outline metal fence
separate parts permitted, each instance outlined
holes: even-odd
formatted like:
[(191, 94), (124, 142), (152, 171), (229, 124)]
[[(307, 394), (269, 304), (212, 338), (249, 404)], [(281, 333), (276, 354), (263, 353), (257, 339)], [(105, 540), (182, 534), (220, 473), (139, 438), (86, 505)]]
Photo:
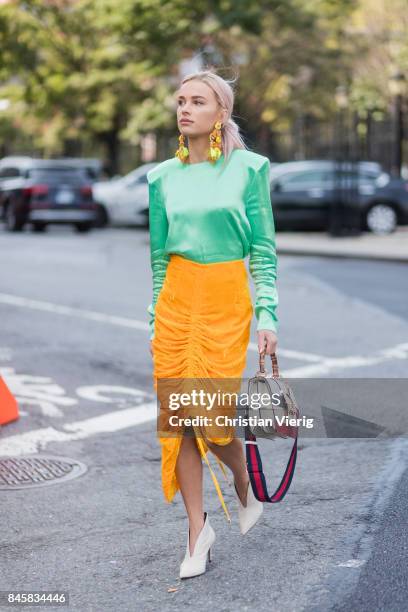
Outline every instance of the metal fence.
[[(383, 116), (379, 119), (375, 113), (368, 113), (364, 119), (358, 117), (356, 113), (343, 111), (332, 122), (319, 121), (312, 117), (304, 116), (293, 121), (291, 128), (288, 132), (271, 134), (270, 143), (265, 153), (275, 162), (310, 159), (340, 159), (352, 162), (360, 160), (375, 161), (381, 164), (386, 171), (398, 173), (398, 155), (404, 159), (404, 149), (408, 148), (407, 135), (404, 126), (399, 124), (393, 116)], [(408, 154), (406, 149), (405, 158)]]

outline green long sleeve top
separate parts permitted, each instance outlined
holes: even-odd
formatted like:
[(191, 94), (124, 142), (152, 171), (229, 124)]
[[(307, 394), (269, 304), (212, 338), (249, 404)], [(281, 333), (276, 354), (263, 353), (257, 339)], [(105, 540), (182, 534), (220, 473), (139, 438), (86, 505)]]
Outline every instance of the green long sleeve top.
[(208, 161), (186, 164), (175, 157), (161, 162), (148, 172), (149, 200), (150, 254), (153, 281), (153, 302), (148, 306), (150, 339), (154, 337), (155, 306), (164, 281), (171, 252), (201, 263), (220, 262), (245, 258), (249, 253), (249, 269), (255, 284), (256, 298), (254, 309), (257, 322), (257, 330), (271, 330), (276, 332), (278, 328), (277, 314), (278, 296), (276, 285), (277, 271), (277, 262), (274, 221), (270, 196), (269, 161), (266, 157), (246, 149), (234, 149), (226, 163), (222, 154), (215, 164)]

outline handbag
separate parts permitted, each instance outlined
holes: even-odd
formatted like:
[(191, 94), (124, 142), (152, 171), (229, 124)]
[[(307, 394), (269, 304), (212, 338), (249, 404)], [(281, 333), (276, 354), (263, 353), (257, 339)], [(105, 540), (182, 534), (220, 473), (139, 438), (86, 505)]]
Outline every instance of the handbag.
[[(271, 354), (272, 372), (268, 373), (265, 369), (265, 350), (259, 354), (259, 369), (254, 376), (248, 380), (247, 402), (245, 408), (246, 415), (244, 430), (247, 467), (254, 495), (260, 502), (276, 503), (282, 501), (290, 487), (295, 470), (297, 455), (298, 422), (300, 411), (292, 390), (287, 382), (280, 377), (276, 353)], [(284, 474), (279, 485), (273, 494), (269, 495), (263, 470), (261, 457), (257, 442), (257, 436), (272, 439), (294, 437), (294, 442)], [(254, 407), (255, 402), (251, 402), (256, 392), (258, 399), (260, 393), (266, 401), (264, 406)], [(264, 419), (265, 423), (255, 423), (248, 417), (256, 417), (255, 420)], [(296, 418), (296, 425), (292, 422)], [(274, 386), (277, 390), (273, 391)]]

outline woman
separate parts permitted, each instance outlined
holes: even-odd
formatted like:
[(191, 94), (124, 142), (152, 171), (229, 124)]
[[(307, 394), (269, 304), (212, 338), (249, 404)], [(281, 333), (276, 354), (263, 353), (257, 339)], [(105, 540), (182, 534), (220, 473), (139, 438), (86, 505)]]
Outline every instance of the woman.
[[(249, 253), (250, 272), (256, 287), (255, 313), (257, 320), (258, 350), (273, 354), (277, 345), (277, 308), (275, 231), (270, 196), (268, 159), (247, 149), (232, 118), (234, 95), (230, 83), (211, 71), (203, 71), (186, 76), (176, 94), (180, 145), (174, 157), (155, 166), (148, 174), (151, 266), (153, 277), (153, 303), (148, 307), (154, 384), (156, 392), (158, 379), (239, 379), (245, 370), (251, 320), (254, 312), (244, 260)], [(215, 534), (203, 509), (203, 492), (202, 457), (208, 462), (207, 451), (212, 450), (222, 468), (225, 463), (233, 473), (241, 532), (245, 533), (257, 522), (264, 505), (254, 497), (249, 481), (242, 444), (230, 426), (217, 433), (210, 429), (193, 427), (191, 436), (182, 427), (177, 436), (167, 436), (163, 425), (158, 429), (162, 452), (162, 481), (165, 498), (169, 503), (180, 488), (189, 523), (185, 557), (180, 568), (181, 579), (204, 573)], [(210, 471), (223, 506), (227, 513), (216, 478)]]

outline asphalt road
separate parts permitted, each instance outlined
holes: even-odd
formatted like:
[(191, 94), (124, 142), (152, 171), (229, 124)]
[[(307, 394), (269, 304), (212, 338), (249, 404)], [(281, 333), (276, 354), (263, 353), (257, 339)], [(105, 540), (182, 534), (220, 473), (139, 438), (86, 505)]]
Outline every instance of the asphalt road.
[[(406, 611), (408, 604), (406, 507), (408, 499), (408, 438), (301, 439), (296, 471), (290, 491), (281, 504), (268, 504), (258, 525), (243, 538), (239, 530), (232, 486), (220, 480), (233, 521), (228, 525), (205, 466), (206, 507), (217, 535), (213, 559), (207, 574), (189, 581), (178, 581), (178, 566), (184, 554), (187, 524), (180, 494), (170, 506), (164, 502), (160, 482), (160, 453), (155, 434), (155, 408), (146, 309), (152, 297), (147, 231), (124, 229), (97, 230), (88, 235), (76, 235), (69, 229), (51, 227), (45, 235), (0, 233), (0, 372), (19, 401), (20, 419), (0, 430), (0, 457), (49, 454), (80, 459), (89, 469), (79, 478), (45, 487), (0, 492), (3, 530), (0, 539), (0, 590), (63, 590), (70, 593), (70, 609), (83, 612), (179, 610), (188, 605), (221, 611), (250, 610), (288, 612), (305, 610)], [(334, 378), (408, 378), (408, 312), (400, 305), (407, 301), (406, 268), (400, 264), (283, 256), (279, 258), (280, 327), (278, 351), (280, 371), (284, 376)], [(291, 441), (269, 442), (261, 442), (265, 472), (276, 486), (287, 459)], [(254, 320), (246, 374), (251, 376), (256, 370), (256, 337)]]

